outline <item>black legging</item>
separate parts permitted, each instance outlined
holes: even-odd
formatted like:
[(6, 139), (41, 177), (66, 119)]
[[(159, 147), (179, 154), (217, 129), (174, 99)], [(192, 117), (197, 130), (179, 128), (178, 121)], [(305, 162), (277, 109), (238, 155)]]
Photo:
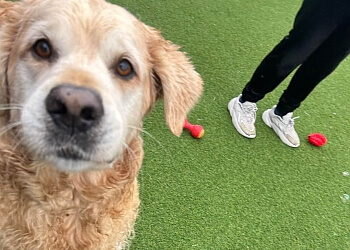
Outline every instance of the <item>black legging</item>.
[(273, 90), (296, 68), (300, 65), (287, 88), (282, 95), (277, 106), (278, 113), (282, 116), (293, 111), (300, 106), (301, 102), (307, 97), (319, 82), (329, 75), (350, 52), (350, 0), (304, 0), (304, 1), (295, 19), (294, 26), (290, 32), (264, 59), (254, 73), (251, 80), (247, 84), (243, 90), (242, 95), (242, 101), (256, 102), (262, 99), (265, 95)]

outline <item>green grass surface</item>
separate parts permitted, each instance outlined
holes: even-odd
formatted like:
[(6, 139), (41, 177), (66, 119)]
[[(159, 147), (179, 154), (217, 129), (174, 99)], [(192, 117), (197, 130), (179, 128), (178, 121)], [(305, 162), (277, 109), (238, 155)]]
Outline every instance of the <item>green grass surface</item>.
[[(227, 108), (228, 101), (239, 94), (264, 56), (270, 51), (291, 28), (295, 15), (301, 4), (301, 0), (256, 0), (252, 1), (238, 0), (188, 0), (184, 1), (164, 0), (115, 0), (146, 23), (161, 30), (164, 37), (182, 46), (192, 59), (205, 84), (205, 90), (201, 100), (189, 116), (190, 121), (204, 126), (206, 133), (203, 139), (195, 140), (185, 131), (179, 139), (173, 136), (165, 125), (162, 106), (160, 102), (143, 124), (152, 137), (145, 135), (145, 159), (139, 177), (142, 204), (136, 226), (136, 234), (130, 249), (350, 249), (350, 203), (342, 201), (341, 196), (350, 192), (350, 178), (343, 175), (343, 171), (350, 171), (349, 156), (348, 126), (350, 117), (348, 104), (350, 87), (349, 76), (350, 60), (345, 60), (334, 73), (321, 83), (295, 113), (300, 119), (296, 120), (296, 128), (301, 139), (301, 146), (296, 149), (285, 146), (271, 130), (262, 123), (261, 116), (263, 111), (275, 104), (288, 83), (288, 79), (258, 104), (257, 138), (249, 140), (239, 135), (233, 127)], [(323, 132), (328, 138), (328, 143), (321, 149), (307, 144), (307, 135), (313, 132)]]

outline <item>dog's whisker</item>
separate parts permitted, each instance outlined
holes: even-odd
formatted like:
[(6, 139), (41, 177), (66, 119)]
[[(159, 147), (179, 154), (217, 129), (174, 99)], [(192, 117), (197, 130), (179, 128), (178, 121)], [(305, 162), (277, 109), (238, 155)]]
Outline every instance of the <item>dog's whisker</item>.
[(0, 106), (9, 105), (14, 105), (12, 106), (18, 105), (19, 106), (23, 106), (23, 104), (22, 104), (18, 102), (19, 103), (15, 102), (11, 102), (13, 103), (6, 103), (0, 104)]
[(136, 127), (132, 126), (128, 126), (129, 128), (134, 129), (140, 131), (140, 132), (145, 134), (151, 138), (153, 140), (159, 144), (157, 145), (160, 145), (163, 149), (164, 147), (160, 141), (155, 138), (152, 134), (141, 128)]
[(22, 136), (21, 138), (17, 140), (18, 141), (14, 144), (13, 149), (15, 151), (16, 151), (18, 147), (22, 144), (24, 140)]
[(9, 110), (20, 110), (23, 108), (19, 107), (10, 106), (8, 107), (4, 107), (0, 106), (0, 111)]
[(5, 104), (0, 104), (0, 107), (12, 107), (10, 106), (17, 107), (23, 107), (23, 105), (18, 103), (3, 103)]
[(6, 133), (12, 129), (21, 125), (23, 123), (19, 122), (15, 122), (15, 123), (8, 124), (8, 125), (1, 129), (0, 130), (0, 136)]
[(133, 160), (134, 159), (138, 158), (136, 157), (136, 153), (134, 151), (129, 145), (124, 142), (124, 144), (123, 142), (124, 147), (128, 153), (129, 153), (133, 156)]
[(23, 105), (17, 104), (0, 104), (0, 111), (9, 110), (21, 110), (23, 107)]

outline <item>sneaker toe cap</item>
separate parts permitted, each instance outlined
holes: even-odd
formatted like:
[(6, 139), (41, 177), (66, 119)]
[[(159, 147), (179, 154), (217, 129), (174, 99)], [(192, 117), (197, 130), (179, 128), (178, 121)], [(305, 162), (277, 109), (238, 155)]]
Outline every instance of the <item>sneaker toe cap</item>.
[(296, 135), (294, 135), (286, 134), (286, 136), (289, 142), (296, 146), (299, 146), (300, 144), (300, 140), (298, 136)]
[(256, 133), (255, 126), (251, 125), (250, 127), (248, 124), (240, 123), (240, 126), (243, 132), (248, 135), (251, 136), (255, 135)]

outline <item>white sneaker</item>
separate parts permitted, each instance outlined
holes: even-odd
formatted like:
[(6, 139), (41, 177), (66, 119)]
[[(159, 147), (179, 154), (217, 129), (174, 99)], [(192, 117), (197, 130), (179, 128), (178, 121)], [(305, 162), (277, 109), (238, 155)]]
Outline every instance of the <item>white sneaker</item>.
[(241, 103), (239, 100), (241, 96), (240, 94), (238, 97), (232, 99), (228, 104), (228, 109), (232, 118), (232, 122), (237, 131), (242, 135), (248, 138), (255, 138), (256, 136), (255, 124), (257, 107), (255, 103), (250, 102), (246, 101), (247, 102)]
[(276, 106), (276, 105), (272, 107), (273, 108), (267, 110), (263, 113), (262, 118), (265, 124), (273, 129), (275, 132), (285, 144), (291, 147), (299, 147), (300, 143), (299, 137), (294, 128), (294, 119), (298, 118), (299, 117), (292, 118), (293, 113), (291, 112), (282, 117), (279, 116), (274, 113)]

